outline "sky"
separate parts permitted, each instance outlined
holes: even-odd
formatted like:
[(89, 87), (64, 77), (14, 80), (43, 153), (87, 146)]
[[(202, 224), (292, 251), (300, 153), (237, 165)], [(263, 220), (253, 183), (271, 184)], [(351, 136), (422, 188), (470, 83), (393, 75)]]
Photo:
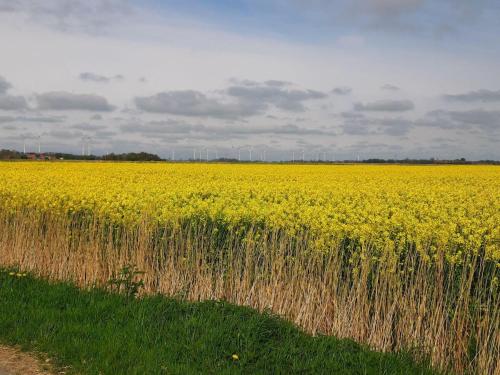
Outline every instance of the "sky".
[(33, 151), (37, 150), (81, 153), (83, 148), (96, 154), (145, 151), (176, 158), (234, 157), (273, 160), (308, 159), (333, 160), (379, 158), (500, 159), (500, 3), (496, 0), (159, 0), (134, 1), (130, 0), (0, 0), (0, 148)]

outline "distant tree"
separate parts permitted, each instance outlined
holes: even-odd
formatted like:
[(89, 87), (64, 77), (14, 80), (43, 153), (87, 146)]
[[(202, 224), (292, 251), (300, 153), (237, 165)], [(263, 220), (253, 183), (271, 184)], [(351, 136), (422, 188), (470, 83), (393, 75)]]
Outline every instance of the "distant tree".
[(3, 149), (1, 150), (0, 151), (0, 160), (9, 160), (22, 159), (26, 159), (26, 156), (22, 153), (12, 150)]
[(105, 155), (101, 158), (104, 160), (121, 161), (160, 161), (162, 160), (158, 155), (144, 152), (139, 152), (141, 153), (131, 153), (115, 154), (113, 153)]

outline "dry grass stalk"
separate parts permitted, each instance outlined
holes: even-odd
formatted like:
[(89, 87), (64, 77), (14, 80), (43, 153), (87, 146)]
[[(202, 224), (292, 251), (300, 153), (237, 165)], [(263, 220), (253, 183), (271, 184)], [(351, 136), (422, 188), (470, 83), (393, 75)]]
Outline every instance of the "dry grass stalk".
[(307, 234), (290, 237), (278, 231), (251, 228), (243, 235), (229, 231), (223, 234), (209, 225), (204, 226), (181, 223), (174, 228), (158, 228), (144, 223), (134, 229), (114, 228), (96, 222), (73, 218), (41, 217), (29, 212), (0, 215), (0, 263), (5, 266), (17, 266), (52, 279), (73, 281), (81, 286), (104, 285), (124, 264), (133, 263), (145, 272), (145, 293), (160, 293), (192, 300), (221, 299), (262, 310), (270, 310), (293, 321), (310, 333), (322, 333), (351, 338), (382, 351), (397, 350), (412, 350), (416, 356), (429, 357), (434, 365), (462, 373), (468, 371), (481, 374), (500, 374), (500, 316), (498, 280), (499, 269), (478, 255), (465, 255), (465, 266), (450, 265), (442, 257), (431, 263), (423, 261), (417, 252), (409, 248), (407, 253), (397, 257), (388, 249), (380, 254), (379, 261), (372, 258), (375, 249), (368, 245), (358, 248), (360, 255), (352, 264), (345, 255), (347, 250), (341, 245), (324, 254), (309, 251), (310, 239)]

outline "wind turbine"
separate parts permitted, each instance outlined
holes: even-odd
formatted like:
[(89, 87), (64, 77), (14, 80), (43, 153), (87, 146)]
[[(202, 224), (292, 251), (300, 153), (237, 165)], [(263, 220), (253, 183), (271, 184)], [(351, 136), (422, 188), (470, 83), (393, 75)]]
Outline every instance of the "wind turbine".
[(82, 150), (81, 155), (84, 156), (85, 156), (85, 146), (86, 136), (82, 137)]
[(249, 158), (251, 162), (252, 160), (252, 154), (253, 148), (252, 145), (249, 149)]
[(39, 135), (36, 137), (38, 141), (38, 154), (41, 154), (41, 135)]
[(92, 138), (90, 136), (88, 137), (87, 138), (87, 155), (90, 156), (91, 154), (91, 142)]

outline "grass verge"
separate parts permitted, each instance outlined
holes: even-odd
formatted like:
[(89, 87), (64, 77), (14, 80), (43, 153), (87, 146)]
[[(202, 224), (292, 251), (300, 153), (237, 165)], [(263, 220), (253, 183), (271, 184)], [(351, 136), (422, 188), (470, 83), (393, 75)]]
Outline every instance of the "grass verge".
[(101, 290), (83, 291), (68, 283), (53, 283), (30, 276), (19, 277), (16, 273), (0, 270), (0, 342), (10, 345), (19, 345), (24, 350), (43, 352), (52, 358), (56, 367), (69, 366), (68, 373), (94, 374), (314, 374), (435, 374), (427, 366), (415, 364), (408, 354), (385, 354), (372, 351), (352, 341), (323, 336), (313, 337), (304, 333), (290, 323), (271, 315), (258, 313), (251, 309), (216, 301), (191, 303), (159, 296), (133, 299)]

